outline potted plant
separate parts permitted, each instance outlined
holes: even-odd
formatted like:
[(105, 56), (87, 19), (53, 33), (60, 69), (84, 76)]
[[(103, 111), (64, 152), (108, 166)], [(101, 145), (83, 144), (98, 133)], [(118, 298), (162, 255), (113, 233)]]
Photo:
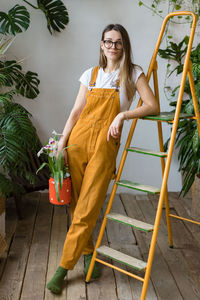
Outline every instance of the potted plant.
[[(59, 155), (57, 159), (56, 155), (57, 157), (58, 142), (58, 138), (59, 134), (54, 131), (52, 133), (53, 135), (45, 146), (41, 148), (37, 155), (39, 156), (44, 153), (48, 156), (48, 162), (44, 162), (37, 171), (36, 173), (37, 173), (46, 166), (48, 166), (50, 172), (49, 187), (49, 199), (52, 204), (60, 205), (64, 205), (69, 203), (71, 200), (71, 180), (68, 166), (65, 166), (63, 154), (62, 151)], [(70, 146), (63, 148), (66, 149)]]
[[(30, 15), (25, 6), (16, 4), (6, 13), (0, 10), (0, 195), (4, 198), (14, 194), (17, 210), (19, 218), (21, 218), (21, 214), (19, 205), (22, 194), (36, 190), (40, 190), (48, 187), (48, 181), (49, 175), (46, 169), (37, 177), (35, 173), (39, 166), (44, 160), (37, 157), (36, 152), (41, 148), (41, 144), (31, 120), (31, 115), (21, 104), (15, 103), (14, 99), (16, 95), (20, 95), (30, 99), (35, 99), (39, 93), (38, 87), (39, 81), (37, 73), (29, 71), (25, 73), (22, 69), (20, 61), (12, 60), (6, 60), (5, 53), (13, 41), (16, 35), (28, 29), (30, 24)], [(47, 20), (47, 26), (50, 32), (59, 31), (65, 28), (69, 20), (67, 10), (62, 1), (51, 0), (49, 1), (37, 0), (38, 7), (33, 7), (43, 11)], [(28, 1), (23, 1), (32, 6)]]
[[(183, 172), (183, 184), (181, 192), (184, 197), (190, 189), (196, 179), (197, 181), (200, 176), (200, 142), (196, 120), (185, 119), (179, 121), (178, 130), (176, 140), (176, 145), (179, 149), (178, 158), (180, 163), (179, 170)], [(167, 48), (163, 50), (159, 50), (160, 56), (166, 59), (173, 61), (177, 63), (176, 67), (169, 73), (169, 77), (175, 70), (177, 75), (181, 73), (183, 69), (183, 65), (182, 60), (185, 54), (187, 49), (188, 38), (187, 36), (178, 44), (171, 42)], [(192, 62), (192, 69), (196, 91), (198, 102), (200, 106), (200, 44), (198, 44), (195, 49), (192, 50), (190, 58)], [(194, 112), (192, 97), (189, 84), (189, 80), (187, 78), (184, 92), (186, 97), (182, 104), (181, 112), (189, 113), (190, 114)], [(176, 106), (176, 101), (172, 100), (177, 96), (178, 86), (172, 89), (171, 87), (167, 86), (167, 90), (171, 92), (171, 106)], [(168, 64), (169, 66), (172, 64)]]
[[(5, 60), (5, 52), (11, 44), (14, 38), (7, 38), (3, 35), (0, 35), (0, 157), (1, 173), (0, 194), (4, 196), (9, 196), (11, 192), (22, 191), (22, 187), (15, 185), (15, 180), (11, 180), (16, 176), (16, 178), (22, 177), (26, 180), (33, 183), (35, 177), (31, 170), (31, 161), (28, 156), (27, 153), (31, 151), (38, 151), (40, 144), (35, 128), (30, 120), (31, 115), (25, 108), (14, 100), (15, 96), (19, 94), (27, 98), (32, 99), (36, 98), (39, 92), (38, 88), (39, 82), (38, 75), (30, 71), (24, 73), (20, 64), (14, 60)], [(5, 88), (6, 92), (2, 92)]]

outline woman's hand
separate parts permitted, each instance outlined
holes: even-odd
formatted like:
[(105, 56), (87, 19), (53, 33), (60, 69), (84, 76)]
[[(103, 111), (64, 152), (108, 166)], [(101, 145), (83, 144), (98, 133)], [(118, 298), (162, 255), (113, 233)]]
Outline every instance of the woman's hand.
[(58, 148), (56, 156), (56, 158), (57, 160), (59, 155), (62, 151), (64, 159), (64, 163), (67, 167), (68, 163), (67, 152), (65, 148), (64, 150), (65, 146), (66, 145), (60, 144), (58, 142)]
[(121, 134), (121, 130), (123, 123), (124, 119), (124, 115), (123, 113), (119, 113), (114, 119), (109, 128), (107, 135), (107, 140), (108, 142), (111, 135), (114, 138), (119, 138)]

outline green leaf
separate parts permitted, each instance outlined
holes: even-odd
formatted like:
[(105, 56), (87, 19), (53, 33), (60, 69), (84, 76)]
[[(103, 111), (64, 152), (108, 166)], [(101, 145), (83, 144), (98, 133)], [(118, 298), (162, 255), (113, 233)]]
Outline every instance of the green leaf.
[(59, 172), (55, 172), (54, 174), (54, 178), (53, 176), (55, 183), (55, 187), (57, 200), (60, 201), (59, 192)]
[(63, 185), (63, 181), (64, 175), (62, 169), (59, 173), (59, 184), (61, 190)]
[(17, 4), (13, 8), (8, 11), (8, 14), (5, 13), (0, 11), (0, 33), (16, 35), (16, 34), (28, 29), (30, 22), (30, 16), (25, 6), (21, 6)]
[(18, 137), (15, 133), (9, 132), (9, 130), (6, 131), (1, 128), (0, 129), (0, 165), (5, 169), (12, 169), (12, 166), (16, 166), (16, 165), (20, 160), (24, 162), (28, 160), (26, 156), (26, 154), (25, 149), (21, 147), (21, 144)]
[(9, 197), (13, 191), (13, 184), (4, 174), (0, 173), (0, 197)]
[(14, 40), (16, 38), (10, 38), (6, 40), (4, 39), (4, 35), (0, 40), (0, 55), (4, 54), (10, 46)]
[(198, 130), (198, 128), (196, 128), (195, 132), (192, 139), (193, 145), (193, 151), (195, 154), (199, 153), (197, 152), (200, 151), (200, 140)]
[(42, 10), (44, 13), (47, 20), (47, 27), (50, 33), (52, 34), (53, 30), (54, 31), (60, 32), (62, 28), (63, 30), (69, 21), (69, 18), (67, 10), (65, 6), (61, 0), (37, 0), (38, 6), (38, 8)]
[(181, 6), (182, 5), (176, 5), (175, 8), (176, 10), (180, 10)]
[(38, 87), (40, 82), (37, 73), (36, 73), (29, 71), (25, 74), (23, 73), (21, 65), (20, 65), (14, 60), (10, 61), (0, 61), (0, 74), (6, 75), (5, 76), (5, 86), (10, 86), (10, 87), (14, 86), (18, 93), (19, 93), (23, 96), (31, 99), (36, 98), (39, 93)]
[(193, 114), (194, 112), (193, 102), (194, 101), (190, 100), (187, 105), (186, 105), (184, 110), (185, 110), (186, 113)]
[(48, 157), (48, 163), (51, 174), (52, 177), (54, 177), (55, 170), (53, 160), (49, 155)]
[(25, 74), (21, 73), (18, 80), (16, 87), (17, 91), (23, 96), (27, 98), (33, 99), (37, 97), (39, 93), (38, 84), (39, 86), (40, 81), (38, 78), (38, 74), (30, 71), (29, 71)]
[(184, 41), (187, 46), (189, 42), (189, 36), (186, 35), (184, 38)]
[(43, 169), (46, 165), (49, 165), (45, 162), (43, 162), (41, 166), (40, 166), (36, 172), (37, 175), (39, 171)]

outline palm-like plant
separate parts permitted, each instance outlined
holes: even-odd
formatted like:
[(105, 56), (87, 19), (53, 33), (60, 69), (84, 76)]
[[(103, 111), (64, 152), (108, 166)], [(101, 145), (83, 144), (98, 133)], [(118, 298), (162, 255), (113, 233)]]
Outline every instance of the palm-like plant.
[[(7, 37), (6, 34), (10, 29), (13, 34), (17, 32), (15, 19), (16, 15), (15, 10), (9, 15), (10, 22), (13, 26), (12, 29), (4, 24), (2, 25), (1, 30), (4, 29), (4, 34), (0, 35), (0, 164), (2, 172), (0, 174), (0, 195), (7, 196), (11, 193), (18, 193), (23, 191), (23, 184), (19, 184), (19, 180), (13, 180), (13, 178), (23, 178), (24, 181), (31, 183), (35, 181), (36, 176), (31, 167), (31, 160), (27, 154), (32, 151), (36, 152), (41, 146), (34, 127), (30, 119), (31, 115), (24, 107), (14, 101), (14, 97), (17, 93), (31, 99), (36, 98), (39, 92), (38, 88), (39, 82), (38, 75), (30, 71), (24, 73), (20, 64), (16, 60), (7, 61), (5, 57), (5, 53), (12, 43), (14, 39), (13, 37)], [(20, 27), (25, 29), (27, 25), (27, 18), (25, 18), (26, 25)], [(27, 16), (26, 8), (25, 11), (20, 9), (20, 12), (25, 12), (25, 16)], [(0, 11), (0, 21), (2, 16)], [(6, 92), (2, 91), (6, 88)]]
[[(14, 176), (20, 176), (25, 178), (33, 183), (34, 177), (29, 166), (31, 162), (29, 160), (27, 156), (27, 150), (33, 151), (37, 151), (40, 147), (39, 139), (37, 137), (36, 131), (30, 119), (31, 115), (24, 107), (19, 104), (14, 102), (14, 95), (18, 93), (28, 98), (35, 98), (39, 92), (38, 87), (39, 81), (36, 73), (33, 73), (34, 79), (32, 83), (32, 76), (28, 77), (27, 74), (24, 74), (20, 65), (15, 61), (0, 61), (0, 86), (1, 90), (5, 87), (10, 87), (10, 91), (0, 93), (0, 164), (5, 174), (1, 173), (0, 194), (8, 195), (10, 191), (17, 188), (13, 184), (8, 184), (9, 179), (7, 175)], [(13, 40), (8, 40), (4, 41), (1, 37), (0, 52), (0, 59)], [(33, 74), (29, 71), (28, 73)]]
[[(43, 173), (36, 177), (36, 171), (44, 161), (44, 157), (39, 158), (35, 155), (41, 147), (41, 145), (35, 129), (30, 119), (31, 115), (24, 107), (14, 101), (14, 95), (19, 94), (30, 99), (36, 98), (39, 93), (38, 87), (39, 81), (37, 73), (29, 71), (24, 73), (19, 61), (13, 60), (9, 61), (5, 59), (5, 53), (15, 38), (7, 36), (10, 35), (14, 36), (19, 33), (27, 30), (30, 23), (30, 15), (26, 7), (17, 4), (6, 13), (0, 11), (0, 164), (2, 171), (0, 174), (0, 195), (7, 196), (11, 193), (22, 193), (25, 186), (25, 191), (31, 190), (34, 185), (38, 188), (46, 183), (48, 174)], [(42, 10), (47, 18), (47, 26), (50, 32), (57, 31), (64, 29), (69, 20), (67, 10), (65, 6), (61, 0), (37, 0), (37, 7), (26, 0), (22, 0), (34, 8)], [(5, 87), (6, 92), (2, 91)]]
[[(176, 139), (176, 144), (179, 149), (178, 157), (179, 161), (179, 171), (183, 171), (184, 178), (183, 182), (183, 186), (181, 192), (185, 196), (191, 187), (195, 179), (195, 176), (200, 176), (200, 140), (198, 132), (197, 124), (196, 120), (185, 119), (179, 121), (178, 132)], [(172, 43), (164, 50), (158, 50), (161, 57), (172, 60), (179, 64), (172, 70), (170, 74), (172, 74), (175, 70), (178, 74), (182, 72), (183, 68), (182, 58), (186, 52), (186, 46), (188, 42), (188, 38), (187, 36), (178, 44)], [(196, 93), (199, 105), (200, 105), (200, 44), (198, 44), (196, 48), (192, 50), (190, 58), (192, 62), (192, 69)], [(184, 91), (187, 96), (187, 99), (183, 101), (181, 111), (190, 114), (194, 114), (194, 110), (192, 97), (189, 82), (187, 78)], [(171, 97), (174, 98), (179, 88), (179, 85), (173, 89), (171, 93)], [(176, 106), (176, 101), (172, 101), (169, 105)]]
[[(37, 0), (38, 7), (26, 0), (22, 0), (26, 3), (32, 7), (32, 8), (41, 10), (44, 14), (47, 20), (47, 27), (51, 35), (55, 31), (59, 32), (65, 28), (69, 21), (69, 18), (67, 10), (64, 4), (61, 0)], [(0, 12), (0, 33), (6, 33), (14, 35), (28, 29), (30, 21), (30, 15), (26, 8), (17, 4), (12, 8), (8, 11), (8, 15), (4, 12)]]
[(35, 9), (40, 9), (44, 14), (47, 20), (47, 27), (49, 31), (52, 35), (53, 31), (55, 31), (59, 32), (63, 29), (65, 28), (69, 21), (69, 18), (67, 10), (64, 4), (61, 0), (37, 0), (37, 4), (38, 6), (33, 5), (33, 4), (26, 0), (22, 0), (25, 2)]

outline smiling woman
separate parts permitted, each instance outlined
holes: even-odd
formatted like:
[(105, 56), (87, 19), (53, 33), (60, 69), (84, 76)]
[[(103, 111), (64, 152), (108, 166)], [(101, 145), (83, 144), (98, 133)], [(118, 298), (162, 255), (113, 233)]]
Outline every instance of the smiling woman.
[[(116, 159), (120, 143), (120, 138), (124, 120), (136, 118), (144, 116), (148, 114), (156, 114), (158, 109), (155, 98), (149, 86), (143, 73), (142, 68), (133, 64), (131, 58), (131, 47), (129, 37), (127, 32), (123, 26), (118, 24), (110, 24), (104, 29), (100, 45), (100, 61), (99, 66), (86, 70), (80, 78), (80, 89), (73, 108), (64, 128), (62, 136), (58, 144), (58, 149), (57, 156), (62, 151), (64, 154), (66, 165), (68, 162), (72, 179), (72, 188), (71, 215), (72, 223), (66, 237), (62, 256), (59, 267), (51, 280), (47, 285), (48, 289), (55, 293), (60, 293), (62, 288), (62, 284), (68, 270), (73, 269), (81, 254), (84, 254), (85, 264), (84, 273), (87, 274), (94, 248), (92, 238), (92, 232), (101, 208), (105, 198), (108, 186), (115, 170)], [(143, 101), (143, 106), (137, 108), (133, 110), (129, 111), (130, 106), (137, 89)], [(100, 276), (98, 266), (96, 263), (92, 274), (92, 278), (96, 278)], [(66, 144), (70, 145), (75, 143), (76, 147), (65, 150)]]

